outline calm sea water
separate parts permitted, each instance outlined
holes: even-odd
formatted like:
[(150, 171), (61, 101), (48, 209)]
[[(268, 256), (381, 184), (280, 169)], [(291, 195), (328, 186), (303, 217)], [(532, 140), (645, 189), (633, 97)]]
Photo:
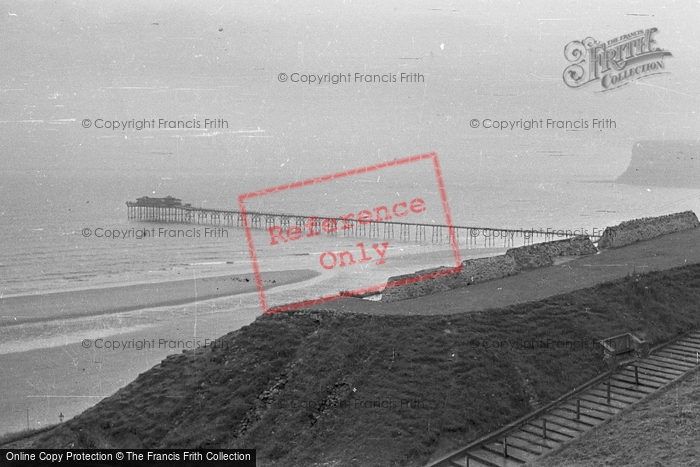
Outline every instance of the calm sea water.
[[(1, 199), (0, 211), (0, 294), (27, 294), (224, 274), (251, 273), (250, 257), (242, 228), (227, 228), (229, 237), (114, 239), (83, 236), (82, 229), (188, 228), (205, 226), (141, 223), (127, 220), (125, 201), (146, 195), (157, 196), (174, 195), (197, 206), (235, 208), (238, 194), (296, 180), (203, 175), (172, 176), (86, 172), (81, 174), (62, 172), (0, 172)], [(80, 348), (81, 339), (193, 339), (193, 335), (215, 338), (254, 319), (260, 307), (256, 292), (213, 303), (188, 305), (59, 323), (36, 323), (0, 332), (0, 348), (9, 377), (4, 380), (0, 433), (55, 423), (59, 414), (71, 418), (128, 382), (172, 351), (164, 350), (124, 353)], [(626, 219), (690, 209), (698, 210), (699, 190), (663, 189), (564, 180), (545, 184), (534, 181), (459, 182), (460, 174), (449, 173), (445, 188), (455, 225), (525, 228), (599, 229)], [(280, 212), (340, 214), (337, 210), (370, 207), (375, 202), (423, 196), (431, 209), (435, 206), (435, 187), (426, 176), (411, 180), (403, 176), (384, 185), (373, 176), (317, 186), (307, 192), (286, 192), (252, 201), (251, 208)], [(335, 269), (305, 283), (273, 288), (267, 292), (270, 306), (321, 296), (347, 289), (380, 284), (390, 276), (453, 262), (447, 245), (391, 242), (385, 266), (372, 263)], [(339, 248), (351, 250), (360, 239), (330, 237), (265, 248), (265, 231), (257, 231), (255, 237), (261, 269), (318, 268), (318, 253)], [(462, 257), (493, 254), (498, 251), (478, 249), (462, 250)], [(431, 212), (425, 221), (442, 220)]]
[[(118, 174), (95, 171), (83, 174), (68, 172), (15, 172), (0, 173), (3, 198), (0, 210), (0, 291), (4, 296), (221, 274), (251, 272), (250, 256), (242, 229), (227, 227), (227, 236), (204, 238), (204, 226), (197, 226), (201, 235), (197, 238), (179, 238), (113, 239), (95, 237), (96, 229), (168, 228), (187, 229), (195, 226), (179, 224), (148, 224), (128, 220), (125, 202), (144, 195), (159, 196), (172, 195), (198, 206), (236, 209), (238, 194), (275, 185), (285, 180), (246, 177), (238, 180), (222, 175), (199, 174), (169, 178), (146, 174)], [(461, 184), (447, 180), (446, 192), (455, 225), (532, 229), (580, 229), (589, 232), (628, 219), (692, 209), (700, 211), (700, 190), (638, 187), (608, 183), (565, 181), (543, 184), (528, 180)], [(288, 193), (256, 199), (249, 208), (279, 212), (337, 214), (333, 210), (341, 197), (346, 206), (361, 208), (373, 200), (385, 198), (387, 187), (371, 178), (342, 180), (319, 189), (319, 206), (311, 206), (307, 195)], [(274, 249), (259, 248), (261, 268), (277, 270), (313, 266), (315, 258), (304, 258), (299, 251), (319, 251), (339, 245), (353, 245), (359, 240), (335, 238), (303, 249), (290, 243)], [(352, 271), (359, 281), (379, 283), (398, 271), (388, 267)], [(390, 248), (413, 253), (444, 250), (448, 247), (392, 242)], [(409, 181), (403, 186), (397, 181), (395, 199), (423, 193), (436, 194), (428, 187), (418, 188)], [(440, 265), (422, 257), (407, 268)], [(82, 229), (92, 229), (93, 235), (85, 237)], [(445, 218), (437, 214), (432, 221), (439, 223)]]

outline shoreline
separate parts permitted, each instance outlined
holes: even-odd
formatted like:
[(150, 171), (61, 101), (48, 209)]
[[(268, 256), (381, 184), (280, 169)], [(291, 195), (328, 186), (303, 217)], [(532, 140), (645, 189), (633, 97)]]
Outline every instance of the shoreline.
[[(113, 314), (167, 306), (176, 306), (203, 301), (258, 292), (253, 273), (214, 274), (210, 273), (195, 278), (185, 279), (180, 278), (153, 282), (127, 282), (76, 289), (52, 290), (40, 293), (0, 296), (0, 308), (4, 312), (0, 316), (0, 328), (20, 325)], [(408, 272), (429, 265), (418, 265), (423, 262), (453, 263), (451, 248), (432, 251), (393, 250), (392, 266), (397, 267), (397, 271), (387, 272), (387, 277), (401, 272), (405, 267)], [(322, 271), (312, 269), (312, 265), (299, 264), (300, 268), (261, 272), (265, 290), (304, 282), (324, 275)], [(489, 256), (499, 253), (500, 248), (478, 248), (473, 250), (460, 248), (461, 259)], [(338, 284), (338, 290), (342, 290), (344, 285)]]
[[(42, 289), (35, 290), (27, 289), (20, 291), (0, 294), (0, 300), (4, 299), (53, 294), (73, 292), (80, 292), (88, 290), (97, 290), (147, 284), (164, 283), (190, 279), (182, 279), (181, 272), (196, 273), (196, 279), (204, 279), (220, 277), (228, 275), (246, 275), (252, 267), (245, 267), (245, 272), (233, 272), (225, 274), (220, 271), (187, 269), (192, 266), (202, 266), (197, 264), (190, 264), (179, 267), (172, 267), (168, 270), (164, 269), (147, 271), (139, 278), (127, 279), (110, 277), (107, 279), (104, 277), (99, 281), (90, 282), (89, 280), (82, 284), (61, 285), (50, 288), (48, 290)], [(231, 266), (230, 262), (222, 262), (215, 265)]]
[[(253, 274), (227, 274), (217, 276), (152, 283), (124, 285), (40, 294), (14, 296), (0, 298), (0, 306), (5, 314), (0, 317), (0, 327), (65, 319), (104, 315), (165, 306), (174, 306), (212, 299), (238, 295), (257, 291), (257, 285)], [(316, 271), (305, 268), (260, 273), (266, 290), (276, 287), (305, 281), (321, 275)]]

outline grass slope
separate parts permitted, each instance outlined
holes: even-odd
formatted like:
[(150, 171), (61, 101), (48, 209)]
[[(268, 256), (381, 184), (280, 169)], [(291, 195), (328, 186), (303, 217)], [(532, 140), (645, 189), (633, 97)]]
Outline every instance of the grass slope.
[[(162, 448), (177, 447), (257, 447), (261, 466), (420, 466), (431, 457), (453, 449), (514, 420), (570, 390), (604, 370), (601, 350), (591, 342), (623, 332), (634, 332), (652, 342), (662, 342), (700, 325), (700, 264), (666, 271), (634, 276), (535, 302), (481, 312), (441, 316), (376, 316), (348, 313), (299, 312), (260, 317), (254, 323), (222, 338), (220, 347), (172, 355), (111, 397), (36, 440), (34, 447)], [(585, 348), (560, 347), (556, 341), (587, 343)], [(530, 341), (549, 342), (549, 346), (527, 346)], [(513, 342), (517, 345), (494, 348), (497, 342)]]

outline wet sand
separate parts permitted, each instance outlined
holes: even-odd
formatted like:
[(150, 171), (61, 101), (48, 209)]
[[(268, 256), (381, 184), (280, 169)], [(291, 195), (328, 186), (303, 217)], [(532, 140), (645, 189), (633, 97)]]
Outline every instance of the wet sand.
[[(166, 306), (173, 306), (221, 297), (231, 296), (258, 291), (253, 273), (242, 275), (230, 275), (163, 282), (82, 290), (0, 298), (0, 326), (5, 326), (51, 320), (57, 320), (123, 312), (147, 308)], [(320, 273), (307, 269), (263, 272), (261, 276), (265, 290), (276, 287), (303, 281), (316, 277)]]

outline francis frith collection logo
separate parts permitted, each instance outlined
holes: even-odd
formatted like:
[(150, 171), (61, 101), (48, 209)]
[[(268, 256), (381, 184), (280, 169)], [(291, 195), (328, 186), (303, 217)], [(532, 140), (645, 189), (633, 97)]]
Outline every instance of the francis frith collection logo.
[(578, 88), (595, 81), (599, 80), (604, 91), (612, 90), (644, 77), (665, 72), (666, 68), (665, 57), (672, 57), (671, 53), (657, 47), (654, 37), (658, 31), (657, 27), (644, 30), (639, 30), (602, 42), (589, 37), (581, 41), (575, 40), (566, 45), (564, 52), (566, 59), (572, 63), (564, 70), (563, 78), (566, 85), (572, 88)]

